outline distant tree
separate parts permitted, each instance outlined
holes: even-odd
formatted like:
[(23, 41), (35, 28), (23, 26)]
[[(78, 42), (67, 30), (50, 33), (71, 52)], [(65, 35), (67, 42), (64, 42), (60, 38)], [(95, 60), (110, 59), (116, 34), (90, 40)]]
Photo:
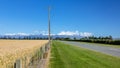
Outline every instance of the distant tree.
[(112, 40), (112, 36), (110, 34), (109, 39)]
[(100, 37), (99, 35), (98, 39), (102, 39), (101, 35)]
[(74, 40), (76, 40), (76, 37), (74, 37)]
[(21, 39), (20, 35), (18, 39)]
[(55, 40), (60, 40), (60, 37), (56, 37)]
[(64, 38), (64, 40), (70, 40), (70, 38)]

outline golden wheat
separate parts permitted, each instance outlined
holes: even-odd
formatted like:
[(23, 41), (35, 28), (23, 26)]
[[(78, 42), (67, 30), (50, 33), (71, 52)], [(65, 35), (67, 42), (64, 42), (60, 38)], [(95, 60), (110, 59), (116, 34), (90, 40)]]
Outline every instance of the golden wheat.
[(33, 55), (35, 51), (36, 50), (41, 47), (41, 46), (46, 44), (47, 42), (48, 44), (48, 40), (0, 40), (0, 68), (4, 68), (7, 66), (5, 65), (12, 64), (12, 66), (14, 62), (18, 59), (24, 57), (28, 55)]

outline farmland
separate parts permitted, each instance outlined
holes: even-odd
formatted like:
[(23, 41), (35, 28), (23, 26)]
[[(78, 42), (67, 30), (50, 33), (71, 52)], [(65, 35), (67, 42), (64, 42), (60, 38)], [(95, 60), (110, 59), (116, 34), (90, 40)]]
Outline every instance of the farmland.
[(97, 52), (83, 48), (78, 47), (76, 46), (70, 45), (57, 41), (53, 41), (53, 43), (51, 49), (51, 57), (49, 67), (52, 68), (120, 68), (120, 58), (115, 57), (111, 56), (98, 52)]
[[(53, 40), (51, 47), (51, 53), (50, 57), (49, 66), (48, 68), (119, 68), (120, 66), (120, 58), (115, 57), (98, 52), (97, 52), (83, 48), (76, 46), (71, 45), (63, 43), (64, 42), (54, 41)], [(45, 47), (45, 46), (48, 42), (48, 40), (0, 40), (0, 68), (17, 68), (13, 66), (16, 64), (16, 60), (22, 60), (21, 64), (22, 64), (21, 68), (37, 68), (37, 65), (35, 64), (31, 66), (32, 62), (36, 62), (39, 63), (39, 61), (37, 60), (41, 59), (42, 52), (40, 51), (46, 48)], [(39, 65), (41, 65), (40, 63)]]
[(14, 64), (16, 60), (22, 58), (23, 60), (26, 56), (27, 58), (27, 62), (31, 62), (30, 61), (29, 59), (35, 55), (36, 51), (37, 50), (41, 49), (39, 48), (48, 43), (48, 40), (0, 40), (0, 67), (3, 68), (8, 68), (13, 67)]

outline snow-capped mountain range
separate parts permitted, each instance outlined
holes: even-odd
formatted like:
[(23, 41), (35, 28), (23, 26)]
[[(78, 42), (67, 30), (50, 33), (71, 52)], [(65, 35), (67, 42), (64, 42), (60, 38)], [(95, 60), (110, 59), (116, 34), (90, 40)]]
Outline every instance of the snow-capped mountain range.
[[(92, 33), (86, 32), (79, 32), (77, 31), (73, 32), (67, 31), (63, 31), (57, 34), (51, 34), (51, 36), (53, 39), (58, 38), (68, 38), (73, 39), (74, 38), (79, 39), (83, 37), (87, 37), (92, 36)], [(1, 35), (0, 34), (0, 38), (17, 38), (21, 39), (26, 38), (48, 38), (48, 34), (43, 33), (39, 34), (40, 33), (35, 34), (31, 34), (21, 33), (10, 33)]]

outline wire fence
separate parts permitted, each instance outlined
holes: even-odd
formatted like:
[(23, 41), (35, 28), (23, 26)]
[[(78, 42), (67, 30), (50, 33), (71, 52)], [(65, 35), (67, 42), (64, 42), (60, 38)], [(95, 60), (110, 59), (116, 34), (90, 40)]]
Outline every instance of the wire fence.
[[(42, 65), (42, 59), (46, 59), (47, 57), (48, 52), (50, 45), (51, 44), (47, 43), (46, 44), (42, 46), (36, 50), (35, 51), (33, 54), (30, 54), (18, 59), (15, 59), (17, 60), (13, 63), (10, 63), (6, 65), (6, 68), (37, 68), (39, 64), (39, 66), (40, 66), (41, 63)], [(40, 67), (39, 67), (39, 68), (40, 68)]]

